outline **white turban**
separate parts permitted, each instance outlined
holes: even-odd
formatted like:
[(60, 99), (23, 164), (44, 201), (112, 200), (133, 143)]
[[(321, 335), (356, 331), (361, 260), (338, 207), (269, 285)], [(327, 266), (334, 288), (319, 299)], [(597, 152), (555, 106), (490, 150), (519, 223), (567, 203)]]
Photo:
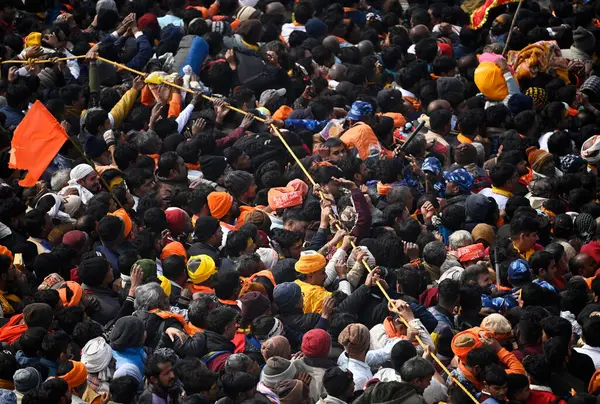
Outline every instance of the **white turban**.
[(112, 359), (112, 349), (103, 337), (97, 337), (92, 339), (86, 343), (82, 350), (81, 357), (81, 361), (85, 366), (89, 373), (99, 373), (107, 367)]
[(465, 269), (459, 266), (454, 266), (444, 272), (440, 277), (438, 281), (438, 284), (442, 282), (443, 280), (447, 279), (451, 279), (459, 282), (463, 271)]
[(83, 163), (78, 165), (71, 170), (70, 175), (70, 179), (69, 184), (72, 185), (78, 181), (84, 178), (93, 172), (94, 172), (94, 169), (88, 164)]
[(267, 269), (272, 269), (279, 259), (278, 253), (274, 249), (270, 248), (264, 248), (260, 247), (262, 248), (258, 248), (256, 252)]
[(103, 337), (96, 337), (86, 343), (82, 350), (81, 357), (81, 361), (84, 365), (90, 374), (97, 374), (98, 379), (102, 382), (98, 392), (109, 392), (109, 382), (112, 380), (114, 372), (114, 368), (111, 364), (113, 357), (112, 349)]
[(63, 202), (63, 199), (57, 195), (52, 193), (48, 193), (38, 200), (36, 204), (36, 208), (37, 208), (41, 200), (49, 195), (54, 199), (54, 206), (49, 210), (48, 215), (53, 219), (57, 219), (62, 222), (71, 223), (75, 222), (68, 213), (66, 213), (60, 210)]
[(596, 164), (600, 162), (600, 136), (597, 135), (590, 138), (583, 143), (581, 150), (581, 157), (587, 162), (591, 164)]

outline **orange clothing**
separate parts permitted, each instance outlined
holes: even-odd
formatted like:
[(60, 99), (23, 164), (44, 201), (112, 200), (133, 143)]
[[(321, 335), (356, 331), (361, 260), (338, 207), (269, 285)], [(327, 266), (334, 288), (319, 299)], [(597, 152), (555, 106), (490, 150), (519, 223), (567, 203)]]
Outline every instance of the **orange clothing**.
[(215, 294), (215, 290), (211, 288), (206, 286), (201, 285), (197, 285), (190, 282), (187, 282), (185, 286), (187, 290), (188, 289), (193, 293), (200, 293)]
[(384, 150), (389, 157), (393, 157), (393, 153), (385, 149), (381, 146), (377, 137), (370, 126), (359, 121), (358, 123), (346, 131), (340, 138), (341, 141), (349, 147), (356, 147), (360, 158), (365, 161), (370, 155), (372, 149), (380, 150)]
[(170, 118), (174, 118), (178, 117), (181, 112), (181, 108), (182, 100), (181, 95), (179, 92), (175, 91), (171, 93), (171, 99), (169, 103), (169, 107), (168, 116)]

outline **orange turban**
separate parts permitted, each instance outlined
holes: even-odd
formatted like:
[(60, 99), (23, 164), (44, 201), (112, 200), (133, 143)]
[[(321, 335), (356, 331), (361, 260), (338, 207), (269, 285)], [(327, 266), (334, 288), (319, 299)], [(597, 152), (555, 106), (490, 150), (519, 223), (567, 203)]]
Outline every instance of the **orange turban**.
[(288, 183), (286, 187), (291, 188), (293, 188), (296, 192), (300, 192), (303, 197), (305, 197), (308, 193), (309, 188), (307, 184), (303, 181), (299, 179), (294, 179)]
[(129, 236), (133, 226), (133, 223), (131, 219), (127, 213), (122, 207), (114, 212), (108, 214), (110, 215), (118, 217), (123, 220), (124, 224), (125, 224), (124, 229), (124, 235), (125, 237)]
[(65, 380), (68, 384), (69, 389), (73, 389), (78, 387), (82, 385), (87, 379), (88, 373), (85, 366), (82, 362), (74, 361), (70, 360), (74, 368), (66, 374), (59, 377)]
[(171, 242), (165, 246), (161, 252), (160, 259), (163, 260), (168, 257), (174, 255), (182, 256), (187, 264), (188, 257), (185, 248), (182, 243), (178, 242)]
[[(59, 296), (65, 307), (77, 306), (80, 302), (82, 298), (83, 293), (82, 288), (78, 283), (71, 281), (66, 281), (58, 288)], [(67, 289), (71, 290), (71, 296), (68, 296)]]
[(269, 190), (267, 195), (269, 207), (274, 210), (286, 208), (301, 205), (303, 201), (302, 194), (301, 192), (297, 191), (292, 187), (287, 186), (285, 187), (276, 187)]
[(217, 219), (221, 219), (228, 213), (232, 206), (233, 202), (233, 197), (229, 194), (225, 192), (213, 192), (208, 195), (207, 200), (208, 205), (211, 215), (212, 216)]
[(463, 263), (468, 261), (472, 261), (485, 258), (485, 246), (481, 243), (479, 243), (459, 248), (457, 251), (459, 261)]
[(452, 340), (451, 344), (451, 348), (454, 354), (464, 363), (466, 360), (467, 354), (473, 349), (481, 347), (485, 344), (481, 339), (479, 332), (482, 331), (480, 327), (475, 327), (470, 329), (463, 331), (455, 335)]
[(295, 270), (300, 273), (305, 275), (314, 273), (324, 268), (327, 263), (325, 257), (315, 251), (305, 251), (301, 253), (299, 261), (295, 265)]

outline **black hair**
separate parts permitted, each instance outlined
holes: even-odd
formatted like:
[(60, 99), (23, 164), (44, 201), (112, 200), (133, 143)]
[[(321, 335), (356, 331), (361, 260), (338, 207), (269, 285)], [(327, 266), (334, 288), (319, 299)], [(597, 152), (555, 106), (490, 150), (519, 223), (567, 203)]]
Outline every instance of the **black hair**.
[(501, 187), (505, 186), (507, 182), (511, 181), (516, 171), (516, 167), (513, 165), (505, 163), (497, 163), (490, 171), (490, 177), (492, 184), (496, 187)]
[(237, 296), (240, 288), (240, 276), (237, 271), (231, 270), (224, 270), (222, 269), (216, 273), (216, 281), (214, 287), (215, 293), (218, 298), (223, 299), (230, 299), (233, 293)]
[(112, 401), (124, 403), (128, 403), (133, 402), (137, 394), (139, 387), (139, 381), (133, 376), (122, 376), (114, 379), (110, 383), (110, 396)]
[(40, 351), (40, 356), (48, 360), (54, 361), (58, 360), (61, 354), (66, 352), (71, 339), (65, 332), (61, 330), (56, 331), (51, 333), (46, 334), (43, 339)]
[(218, 378), (218, 374), (213, 372), (207, 368), (199, 358), (195, 357), (187, 357), (178, 361), (176, 368), (177, 373), (187, 395), (195, 394), (209, 391)]
[(187, 271), (187, 269), (184, 257), (177, 255), (171, 255), (162, 260), (162, 264), (163, 274), (166, 278), (170, 280), (174, 280), (178, 278)]
[(160, 365), (166, 363), (173, 363), (169, 356), (161, 352), (156, 352), (149, 356), (144, 366), (144, 374), (148, 379), (151, 377), (157, 377), (160, 375), (161, 371)]
[(600, 347), (600, 317), (592, 316), (585, 320), (582, 329), (582, 335), (583, 339), (587, 345), (594, 347)]
[(542, 355), (536, 354), (530, 354), (523, 359), (522, 363), (529, 377), (532, 384), (547, 386), (550, 381), (550, 366)]
[(207, 328), (205, 329), (215, 332), (219, 334), (223, 334), (227, 326), (232, 322), (236, 321), (239, 315), (237, 311), (228, 307), (218, 307), (209, 312), (206, 318)]
[(507, 382), (507, 374), (505, 370), (499, 365), (495, 364), (491, 364), (484, 369), (483, 374), (483, 381), (489, 385), (498, 386), (504, 386)]
[(471, 367), (478, 366), (485, 368), (493, 364), (498, 364), (498, 358), (496, 354), (488, 347), (484, 346), (484, 347), (475, 348), (470, 351), (467, 355), (466, 360), (466, 364)]

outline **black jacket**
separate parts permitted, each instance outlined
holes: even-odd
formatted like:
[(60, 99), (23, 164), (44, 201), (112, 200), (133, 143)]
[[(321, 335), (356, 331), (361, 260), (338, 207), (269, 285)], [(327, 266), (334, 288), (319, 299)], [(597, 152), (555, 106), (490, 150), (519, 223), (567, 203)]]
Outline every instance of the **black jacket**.
[[(390, 313), (387, 306), (387, 300), (378, 294), (374, 294), (372, 290), (364, 284), (358, 288), (340, 304), (338, 310), (342, 312), (349, 312), (357, 315), (360, 321), (370, 329), (376, 325), (382, 323)], [(415, 317), (419, 319), (431, 334), (437, 325), (437, 321), (433, 315), (422, 306), (416, 303), (415, 299), (408, 296), (399, 296), (404, 300), (408, 302)]]

